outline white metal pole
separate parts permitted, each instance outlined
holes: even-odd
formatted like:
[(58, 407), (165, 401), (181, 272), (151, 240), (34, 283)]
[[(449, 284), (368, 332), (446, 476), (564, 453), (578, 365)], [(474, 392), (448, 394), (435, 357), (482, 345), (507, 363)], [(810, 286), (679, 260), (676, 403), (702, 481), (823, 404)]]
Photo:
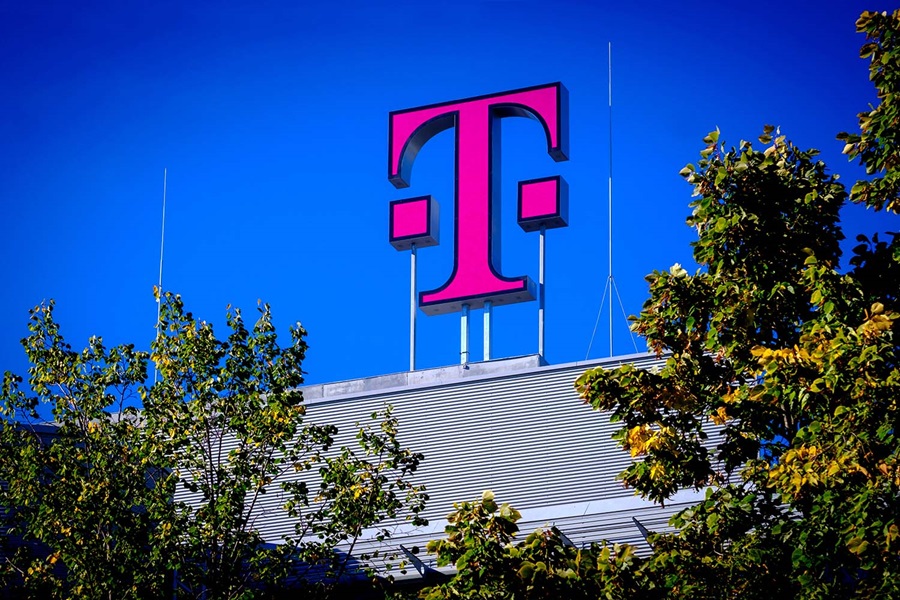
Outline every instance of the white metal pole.
[(467, 365), (469, 361), (469, 305), (467, 304), (462, 304), (461, 321), (461, 340), (460, 361), (462, 365)]
[[(609, 42), (608, 53), (609, 121), (609, 155), (608, 210), (608, 223), (609, 231), (608, 235), (609, 281), (611, 287), (613, 284), (613, 254), (612, 235), (613, 231), (612, 222), (613, 213), (612, 206), (613, 146), (612, 91), (612, 73), (611, 42)], [(612, 294), (610, 289), (609, 322), (609, 356), (613, 357), (613, 321)]]
[(539, 239), (539, 280), (538, 284), (539, 288), (538, 293), (538, 353), (541, 358), (544, 358), (545, 348), (544, 349), (545, 329), (545, 237), (546, 229), (541, 225)]
[(492, 331), (491, 325), (492, 317), (492, 301), (485, 301), (484, 305), (483, 326), (483, 350), (484, 360), (487, 361), (491, 360), (491, 353)]
[[(156, 339), (158, 340), (161, 333), (160, 328), (161, 302), (163, 294), (163, 289), (162, 285), (163, 277), (163, 268), (164, 246), (165, 228), (166, 206), (167, 178), (167, 167), (164, 167), (164, 179), (162, 203), (161, 236), (159, 270), (159, 277), (157, 291), (157, 320), (155, 325), (156, 331)], [(158, 369), (154, 361), (154, 383), (156, 383), (158, 376)]]
[(411, 276), (410, 299), (410, 353), (409, 357), (410, 365), (410, 371), (414, 371), (416, 367), (415, 365), (416, 343), (416, 308), (417, 300), (416, 296), (417, 276), (417, 249), (414, 242), (411, 246)]

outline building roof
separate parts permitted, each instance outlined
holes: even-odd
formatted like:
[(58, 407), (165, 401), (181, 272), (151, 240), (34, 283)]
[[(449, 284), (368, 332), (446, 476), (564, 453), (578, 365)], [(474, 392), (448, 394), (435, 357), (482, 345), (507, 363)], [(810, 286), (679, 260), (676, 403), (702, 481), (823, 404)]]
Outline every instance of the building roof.
[[(702, 498), (700, 493), (682, 491), (663, 507), (635, 496), (633, 490), (625, 489), (616, 477), (633, 459), (610, 439), (616, 425), (610, 423), (609, 414), (594, 410), (580, 399), (574, 389), (575, 379), (590, 367), (612, 368), (628, 363), (643, 368), (657, 367), (663, 360), (652, 355), (642, 354), (548, 366), (536, 355), (307, 386), (303, 388), (309, 421), (336, 425), (340, 430), (334, 447), (354, 444), (355, 424), (368, 421), (371, 414), (390, 405), (399, 422), (399, 437), (403, 445), (425, 456), (413, 481), (425, 485), (430, 498), (424, 514), (430, 525), (416, 528), (404, 522), (392, 523), (393, 536), (386, 542), (376, 542), (374, 530), (355, 545), (354, 554), (379, 549), (381, 554), (402, 554), (400, 547), (423, 550), (418, 555), (426, 568), (435, 568), (434, 560), (423, 553), (426, 541), (441, 537), (454, 502), (478, 500), (484, 490), (493, 490), (498, 502), (511, 504), (521, 512), (520, 530), (523, 536), (542, 525), (556, 525), (576, 546), (602, 540), (632, 544), (646, 552), (650, 550), (633, 518), (651, 531), (666, 530), (670, 515)], [(281, 508), (285, 500), (276, 489), (265, 496), (261, 514), (254, 522), (268, 543), (277, 543), (295, 529)], [(314, 472), (292, 475), (309, 480), (310, 489), (317, 489)]]

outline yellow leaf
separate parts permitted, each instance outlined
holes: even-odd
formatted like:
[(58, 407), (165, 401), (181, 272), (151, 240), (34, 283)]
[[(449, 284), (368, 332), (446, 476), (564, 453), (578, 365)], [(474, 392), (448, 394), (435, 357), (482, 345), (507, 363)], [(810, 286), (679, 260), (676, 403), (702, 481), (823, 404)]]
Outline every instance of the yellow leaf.
[(724, 406), (718, 408), (715, 414), (711, 415), (711, 419), (715, 425), (724, 425), (729, 419), (729, 415), (728, 417), (726, 409)]
[(628, 432), (626, 438), (626, 448), (630, 449), (631, 455), (633, 457), (646, 453), (648, 440), (653, 436), (653, 431), (646, 425), (632, 427)]

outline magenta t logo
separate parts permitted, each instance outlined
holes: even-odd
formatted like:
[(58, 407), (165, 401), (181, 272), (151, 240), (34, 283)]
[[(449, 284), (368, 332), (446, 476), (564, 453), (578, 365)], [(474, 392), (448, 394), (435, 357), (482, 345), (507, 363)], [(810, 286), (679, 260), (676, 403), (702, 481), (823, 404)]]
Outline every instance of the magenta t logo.
[[(453, 127), (456, 134), (455, 162), (456, 170), (454, 208), (454, 268), (448, 280), (438, 289), (419, 293), (419, 307), (429, 315), (459, 311), (464, 303), (473, 309), (482, 307), (487, 300), (497, 305), (534, 300), (534, 284), (527, 276), (505, 277), (499, 271), (499, 219), (495, 217), (495, 202), (499, 200), (499, 153), (499, 120), (511, 116), (529, 117), (541, 122), (546, 136), (548, 153), (556, 162), (568, 160), (567, 89), (560, 83), (544, 85), (392, 112), (389, 118), (389, 180), (397, 189), (408, 187), (413, 163), (422, 146), (437, 133)], [(557, 227), (566, 225), (565, 181), (557, 176), (519, 183), (519, 224), (527, 231), (545, 227)], [(425, 245), (437, 243), (431, 228), (434, 202), (428, 196), (391, 203), (391, 238), (396, 248), (415, 239), (429, 240)]]

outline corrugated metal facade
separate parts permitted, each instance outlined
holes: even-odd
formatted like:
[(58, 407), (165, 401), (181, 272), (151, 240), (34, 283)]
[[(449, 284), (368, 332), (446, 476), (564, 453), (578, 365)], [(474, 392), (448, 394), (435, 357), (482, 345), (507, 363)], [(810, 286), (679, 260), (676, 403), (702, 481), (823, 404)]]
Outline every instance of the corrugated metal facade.
[[(399, 522), (389, 546), (423, 547), (426, 541), (440, 536), (454, 502), (479, 499), (484, 490), (493, 490), (498, 501), (512, 504), (524, 514), (519, 527), (524, 533), (542, 525), (555, 524), (577, 545), (605, 539), (647, 547), (631, 518), (636, 517), (650, 530), (665, 529), (669, 515), (700, 498), (694, 493), (681, 493), (665, 509), (636, 497), (615, 479), (631, 460), (610, 438), (614, 427), (606, 414), (594, 410), (579, 399), (572, 384), (586, 369), (597, 366), (611, 368), (627, 362), (646, 369), (658, 365), (661, 361), (647, 354), (554, 366), (541, 365), (537, 356), (442, 368), (303, 388), (310, 420), (339, 427), (338, 446), (355, 444), (356, 423), (369, 421), (371, 414), (390, 405), (399, 421), (402, 444), (426, 456), (414, 480), (425, 485), (430, 498), (425, 515), (431, 522), (428, 527), (416, 529)], [(254, 522), (268, 542), (276, 543), (295, 529), (281, 508), (285, 500), (275, 488), (265, 495)], [(355, 547), (354, 552), (369, 552), (377, 542), (364, 540)], [(318, 487), (311, 473), (292, 475), (308, 479), (312, 490)]]

